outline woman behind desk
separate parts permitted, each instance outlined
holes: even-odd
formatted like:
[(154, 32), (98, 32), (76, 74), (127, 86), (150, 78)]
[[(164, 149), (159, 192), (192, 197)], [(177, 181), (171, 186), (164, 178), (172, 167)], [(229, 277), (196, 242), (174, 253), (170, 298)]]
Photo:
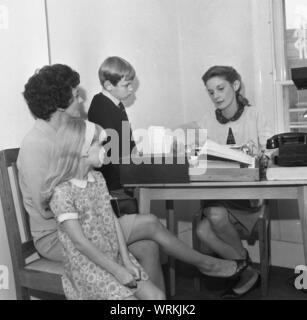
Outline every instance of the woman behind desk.
[[(246, 98), (240, 93), (241, 85), (241, 77), (234, 68), (227, 66), (213, 66), (203, 75), (202, 79), (207, 89), (209, 95), (215, 107), (215, 119), (204, 118), (202, 121), (198, 122), (198, 127), (207, 129), (208, 138), (220, 144), (233, 144), (242, 145), (250, 142), (256, 146), (258, 152), (265, 149), (266, 141), (272, 134), (264, 117), (255, 106), (251, 106)], [(231, 259), (246, 260), (250, 265), (241, 276), (239, 280), (222, 294), (222, 298), (234, 299), (240, 297), (255, 288), (260, 282), (260, 275), (252, 266), (248, 252), (243, 246), (239, 236), (238, 229), (246, 233), (251, 232), (259, 216), (261, 204), (253, 201), (245, 200), (223, 201), (219, 200), (213, 201), (214, 200), (205, 202), (204, 215), (197, 229), (197, 235), (207, 248), (226, 259)]]

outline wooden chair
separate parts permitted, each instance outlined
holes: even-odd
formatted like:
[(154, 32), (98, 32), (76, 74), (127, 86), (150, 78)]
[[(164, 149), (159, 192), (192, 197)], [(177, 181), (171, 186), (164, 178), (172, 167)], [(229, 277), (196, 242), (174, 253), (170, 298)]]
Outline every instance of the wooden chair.
[[(21, 192), (19, 187), (16, 163), (19, 149), (9, 149), (0, 151), (0, 197), (2, 205), (7, 234), (13, 269), (17, 299), (30, 299), (30, 295), (48, 299), (59, 298), (64, 298), (64, 295), (61, 278), (63, 271), (62, 263), (51, 261), (40, 257), (36, 252), (30, 232), (28, 215), (24, 209)], [(33, 262), (33, 255), (37, 257)], [(17, 213), (18, 206), (20, 213)], [(28, 261), (32, 258), (32, 262)]]
[[(269, 203), (265, 202), (261, 209), (261, 213), (251, 235), (247, 237), (246, 235), (240, 235), (242, 240), (247, 240), (248, 244), (254, 243), (258, 238), (259, 242), (260, 270), (261, 282), (261, 293), (264, 298), (267, 294), (268, 289), (269, 273), (271, 253), (271, 249), (270, 242), (271, 244), (270, 228)], [(200, 251), (200, 242), (196, 234), (196, 228), (201, 218), (201, 213), (197, 213), (199, 214), (194, 215), (192, 226), (193, 248), (196, 250)], [(194, 281), (194, 286), (196, 290), (200, 290), (200, 278), (195, 276)]]

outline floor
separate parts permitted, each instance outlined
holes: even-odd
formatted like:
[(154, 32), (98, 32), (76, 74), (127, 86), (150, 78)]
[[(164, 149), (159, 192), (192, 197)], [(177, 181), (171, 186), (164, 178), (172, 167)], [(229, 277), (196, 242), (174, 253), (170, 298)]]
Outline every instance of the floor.
[[(176, 295), (171, 298), (171, 300), (220, 300), (219, 295), (224, 291), (227, 286), (226, 280), (203, 276), (202, 279), (201, 291), (197, 292), (194, 288), (193, 281), (193, 276), (196, 274), (200, 274), (194, 268), (182, 263), (177, 263), (176, 268), (177, 275), (176, 276)], [(260, 288), (258, 288), (249, 293), (240, 299), (244, 300), (307, 300), (307, 294), (295, 288), (290, 283), (290, 279), (294, 274), (292, 269), (277, 267), (272, 266), (270, 273), (270, 278), (268, 294), (265, 298), (261, 296)]]

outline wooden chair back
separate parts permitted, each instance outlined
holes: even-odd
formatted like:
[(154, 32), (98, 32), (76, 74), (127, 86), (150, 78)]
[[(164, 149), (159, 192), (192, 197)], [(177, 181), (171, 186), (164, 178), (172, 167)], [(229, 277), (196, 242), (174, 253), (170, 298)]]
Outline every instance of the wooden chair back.
[[(0, 151), (0, 196), (8, 240), (12, 263), (16, 290), (17, 299), (30, 299), (30, 290), (50, 293), (58, 295), (64, 295), (61, 282), (61, 274), (54, 273), (52, 270), (58, 269), (58, 263), (39, 257), (34, 246), (33, 240), (30, 232), (29, 217), (24, 207), (18, 180), (18, 172), (16, 164), (19, 148)], [(26, 261), (36, 254), (38, 259), (32, 264)], [(44, 271), (45, 267), (49, 272)]]

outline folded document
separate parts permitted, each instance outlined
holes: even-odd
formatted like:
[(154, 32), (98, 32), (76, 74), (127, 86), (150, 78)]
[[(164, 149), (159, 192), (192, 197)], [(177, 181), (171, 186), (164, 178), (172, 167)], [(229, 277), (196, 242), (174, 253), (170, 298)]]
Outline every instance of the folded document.
[(268, 168), (266, 174), (267, 180), (303, 180), (307, 179), (307, 166), (302, 166), (304, 167), (276, 167)]

